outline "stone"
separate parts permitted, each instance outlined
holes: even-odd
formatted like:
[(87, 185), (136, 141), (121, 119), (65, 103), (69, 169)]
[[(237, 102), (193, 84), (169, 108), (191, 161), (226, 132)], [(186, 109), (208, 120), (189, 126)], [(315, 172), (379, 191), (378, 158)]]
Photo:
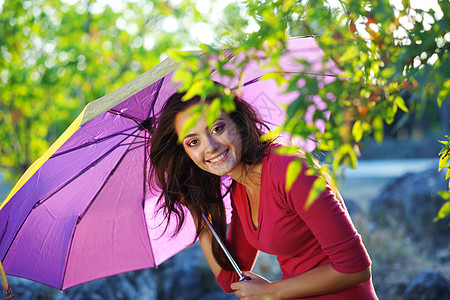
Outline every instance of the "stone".
[(423, 271), (415, 278), (413, 280), (406, 289), (403, 295), (403, 300), (437, 300), (450, 299), (450, 284), (438, 271), (432, 270)]
[(433, 221), (444, 202), (444, 201), (436, 192), (448, 189), (447, 183), (443, 172), (439, 173), (434, 168), (420, 173), (410, 173), (390, 181), (370, 203), (369, 214), (369, 219), (374, 222), (379, 226), (386, 227), (398, 230), (400, 226), (408, 235), (419, 243), (422, 249), (435, 252), (437, 248), (447, 248), (450, 241), (450, 232), (448, 225), (450, 222), (450, 216), (436, 222)]

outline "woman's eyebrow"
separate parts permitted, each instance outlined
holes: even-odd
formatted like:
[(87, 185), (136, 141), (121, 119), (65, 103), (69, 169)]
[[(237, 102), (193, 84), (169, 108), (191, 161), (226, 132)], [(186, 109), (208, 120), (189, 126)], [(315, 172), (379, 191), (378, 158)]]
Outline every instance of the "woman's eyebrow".
[(207, 132), (213, 129), (213, 128), (216, 124), (218, 121), (225, 122), (227, 121), (221, 117), (219, 117), (219, 118), (215, 120), (211, 126), (210, 128), (208, 125), (208, 123), (205, 128), (205, 132)]
[[(214, 121), (213, 126), (215, 122), (216, 123), (218, 121), (226, 122), (226, 120), (224, 118), (220, 117)], [(209, 128), (207, 124), (206, 128), (208, 131)]]
[[(188, 138), (194, 137), (198, 135), (197, 133), (190, 133), (188, 134), (181, 139), (184, 140)], [(219, 121), (226, 122), (225, 118), (219, 117), (215, 122)], [(205, 129), (207, 131), (209, 131), (210, 129), (207, 125)]]
[(192, 133), (188, 134), (187, 135), (183, 137), (183, 141), (184, 140), (188, 138), (196, 136), (198, 134)]

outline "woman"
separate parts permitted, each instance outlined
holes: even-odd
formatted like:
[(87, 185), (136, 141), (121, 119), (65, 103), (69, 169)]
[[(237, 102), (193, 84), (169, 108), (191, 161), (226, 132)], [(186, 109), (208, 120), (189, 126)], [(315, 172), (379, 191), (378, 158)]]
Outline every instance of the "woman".
[[(317, 175), (307, 175), (307, 165), (303, 164), (302, 172), (287, 192), (286, 187), (286, 170), (289, 163), (298, 157), (279, 155), (276, 149), (281, 147), (273, 141), (260, 139), (267, 128), (259, 119), (254, 110), (243, 100), (235, 98), (236, 109), (229, 114), (223, 112), (210, 128), (203, 114), (185, 134), (184, 130), (187, 122), (192, 122), (192, 110), (200, 107), (200, 99), (196, 97), (187, 101), (182, 101), (183, 94), (175, 94), (165, 104), (152, 139), (150, 154), (152, 169), (149, 175), (156, 178), (157, 188), (162, 189), (162, 207), (167, 218), (177, 217), (179, 229), (185, 220), (181, 204), (189, 208), (197, 225), (197, 233), (206, 259), (222, 289), (244, 299), (339, 299), (377, 299), (371, 280), (370, 259), (362, 242), (351, 221), (339, 193), (327, 185), (324, 191), (309, 207), (305, 207), (306, 200)], [(250, 271), (260, 250), (277, 256), (282, 272), (282, 279), (272, 283)], [(238, 276), (232, 269), (218, 244), (211, 236), (201, 217), (201, 211), (207, 215), (241, 268), (252, 280), (239, 282)], [(234, 180), (229, 188), (233, 210), (229, 231), (226, 239), (226, 225), (221, 182), (220, 178), (226, 174)], [(209, 103), (216, 97), (210, 97), (205, 103)]]

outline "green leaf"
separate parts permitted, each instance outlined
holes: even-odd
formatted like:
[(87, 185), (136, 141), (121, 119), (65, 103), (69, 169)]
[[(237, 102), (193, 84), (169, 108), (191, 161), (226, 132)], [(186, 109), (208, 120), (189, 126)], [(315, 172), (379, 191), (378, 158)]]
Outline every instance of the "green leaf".
[(439, 191), (436, 193), (438, 193), (440, 197), (441, 197), (445, 200), (450, 200), (450, 191)]
[(318, 174), (316, 173), (320, 171), (315, 168), (314, 159), (313, 155), (310, 153), (305, 153), (305, 158), (307, 163), (309, 167), (308, 171), (312, 171), (313, 173), (314, 174)]
[(285, 77), (283, 77), (280, 73), (274, 72), (271, 72), (267, 73), (260, 78), (260, 80), (274, 79), (278, 85), (279, 86), (288, 82)]
[(172, 59), (176, 61), (182, 61), (184, 57), (183, 58), (182, 52), (176, 49), (168, 49), (167, 51), (167, 55)]
[(439, 211), (437, 217), (434, 218), (434, 221), (439, 221), (437, 220), (443, 219), (448, 215), (450, 214), (450, 201), (446, 201), (448, 202), (445, 202)]
[(397, 106), (402, 110), (407, 113), (409, 113), (409, 110), (406, 105), (403, 99), (400, 95), (397, 95), (394, 100)]
[(387, 124), (391, 124), (393, 122), (398, 109), (398, 106), (396, 105), (391, 105), (386, 108), (386, 112), (387, 113), (383, 114), (385, 120)]
[(450, 93), (450, 78), (443, 83), (442, 87), (439, 91), (438, 95), (437, 100), (439, 107), (441, 107), (443, 102), (443, 101), (447, 99)]
[(439, 164), (438, 169), (439, 173), (442, 169), (443, 168), (450, 168), (450, 164), (448, 164), (448, 161), (450, 157), (449, 155), (443, 156), (445, 155), (442, 155), (439, 160)]
[(349, 156), (349, 164), (351, 168), (356, 169), (357, 165), (357, 157), (355, 152), (353, 148), (350, 144), (345, 144), (344, 146), (346, 147), (348, 156)]
[(382, 70), (380, 75), (384, 78), (386, 79), (390, 79), (395, 73), (395, 68), (393, 67), (387, 67)]
[(204, 90), (205, 85), (205, 81), (203, 80), (198, 80), (194, 82), (183, 97), (182, 100), (185, 101), (189, 100), (198, 95), (202, 95), (202, 91)]
[(381, 117), (375, 117), (372, 124), (373, 134), (376, 141), (380, 144), (382, 143), (384, 135), (384, 126), (383, 121)]
[(290, 146), (283, 145), (283, 146), (276, 149), (276, 152), (281, 155), (296, 156), (299, 154), (299, 149), (298, 147)]
[(353, 148), (350, 144), (346, 143), (348, 144), (343, 144), (339, 149), (335, 155), (333, 162), (333, 170), (337, 171), (339, 166), (340, 165), (344, 163), (345, 161), (348, 162), (349, 166), (354, 169), (357, 167), (357, 162), (358, 162), (356, 154)]
[(345, 52), (340, 58), (344, 63), (345, 61), (354, 60), (356, 56), (357, 57), (360, 52), (360, 51), (358, 47), (359, 46), (353, 45), (352, 46), (348, 46), (346, 51)]
[(192, 117), (188, 119), (183, 128), (182, 132), (179, 137), (179, 142), (181, 142), (187, 134), (195, 125), (201, 116), (203, 111), (204, 105), (197, 105), (188, 110), (192, 115)]
[(289, 163), (286, 173), (286, 181), (285, 188), (287, 192), (289, 192), (293, 184), (302, 170), (302, 166), (301, 159), (296, 159)]
[(326, 181), (323, 177), (319, 176), (318, 176), (314, 182), (309, 194), (306, 202), (304, 208), (306, 211), (310, 207), (321, 193), (325, 190), (326, 186)]
[(205, 113), (207, 125), (210, 129), (213, 125), (215, 121), (216, 122), (219, 117), (220, 117), (221, 113), (221, 102), (219, 98), (215, 98), (217, 99), (214, 99), (207, 109), (206, 114)]
[[(449, 139), (448, 141), (438, 141), (441, 143), (445, 146), (447, 145), (447, 147), (449, 147), (448, 149), (450, 149), (450, 140), (450, 136), (449, 135), (445, 135), (446, 138)], [(445, 149), (444, 147), (441, 152)]]
[(363, 128), (360, 120), (356, 120), (354, 124), (353, 123), (352, 134), (356, 142), (360, 142), (363, 136)]

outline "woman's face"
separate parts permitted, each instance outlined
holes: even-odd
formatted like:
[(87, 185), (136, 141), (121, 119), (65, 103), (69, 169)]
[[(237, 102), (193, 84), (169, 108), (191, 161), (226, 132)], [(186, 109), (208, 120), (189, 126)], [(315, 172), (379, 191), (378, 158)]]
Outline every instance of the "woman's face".
[(212, 127), (208, 127), (204, 113), (191, 129), (187, 133), (185, 136), (180, 136), (186, 123), (193, 115), (190, 113), (188, 109), (177, 114), (175, 120), (175, 129), (187, 154), (198, 167), (208, 172), (219, 176), (228, 175), (235, 179), (241, 175), (241, 165), (242, 143), (238, 128), (228, 115), (224, 113), (213, 123)]

